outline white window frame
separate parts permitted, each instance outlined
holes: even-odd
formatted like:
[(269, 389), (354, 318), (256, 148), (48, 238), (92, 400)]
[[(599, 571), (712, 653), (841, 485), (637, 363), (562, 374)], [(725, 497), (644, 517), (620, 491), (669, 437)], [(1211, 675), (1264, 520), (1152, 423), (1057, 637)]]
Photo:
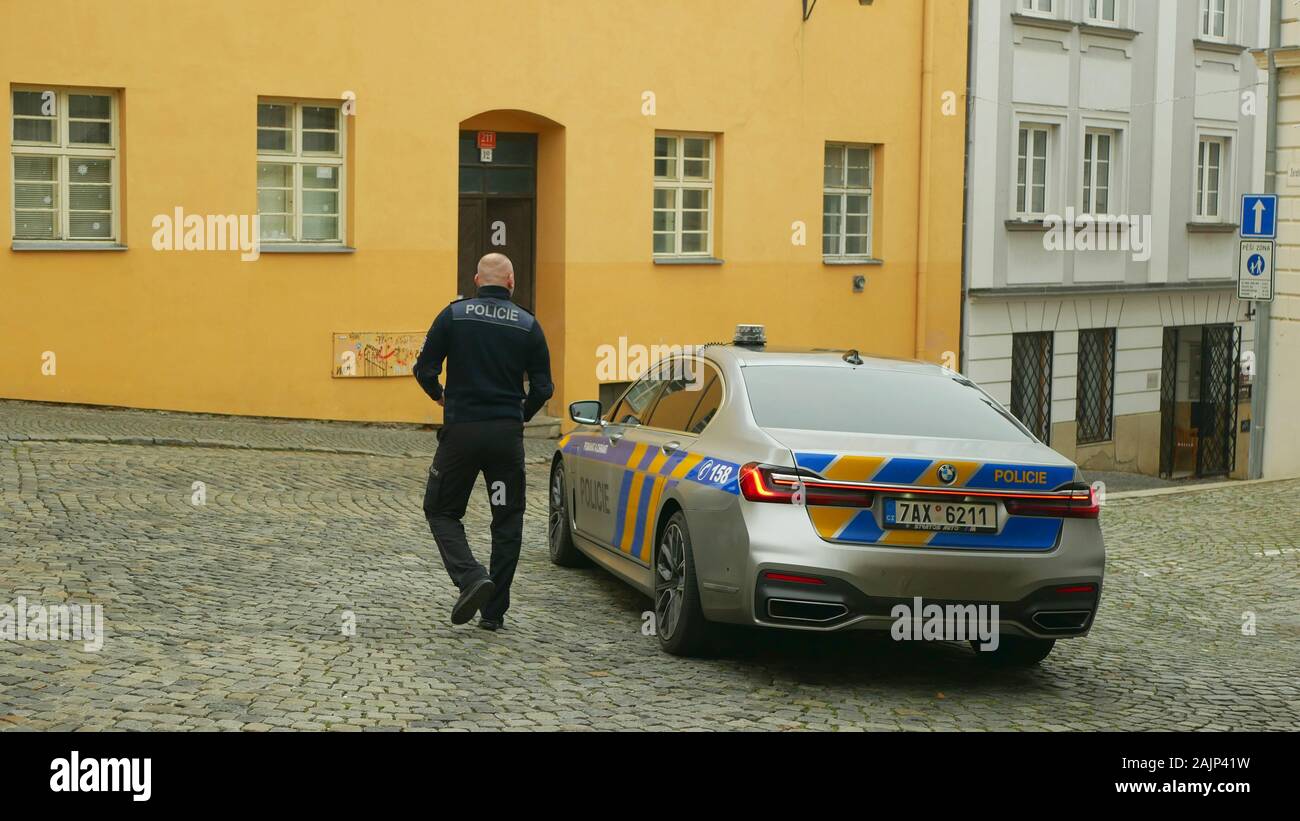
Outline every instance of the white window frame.
[[(264, 163), (292, 166), (292, 194), (293, 236), (285, 238), (258, 238), (259, 243), (270, 245), (279, 244), (334, 246), (345, 246), (347, 239), (347, 119), (342, 110), (342, 103), (338, 101), (266, 97), (258, 97), (257, 105), (281, 105), (290, 107), (290, 151), (281, 152), (257, 150), (257, 165)], [(333, 239), (304, 239), (302, 231), (304, 192), (302, 181), (303, 168), (308, 165), (335, 166), (338, 179), (337, 198), (338, 237)], [(337, 153), (305, 152), (302, 147), (303, 121), (302, 107), (332, 108), (338, 110), (338, 149)], [(261, 214), (260, 203), (256, 203), (255, 213)], [(255, 171), (255, 192), (261, 188), (257, 183)]]
[[(1233, 219), (1235, 211), (1235, 196), (1234, 151), (1235, 133), (1226, 129), (1197, 127), (1195, 135), (1192, 156), (1192, 186), (1191, 221), (1202, 223), (1227, 223)], [(1203, 168), (1201, 161), (1201, 146), (1207, 142), (1214, 142), (1220, 145), (1217, 210), (1215, 214), (1202, 214), (1207, 191), (1203, 188), (1203, 177), (1208, 177), (1208, 167)]]
[[(1091, 118), (1084, 118), (1078, 131), (1079, 147), (1079, 163), (1078, 168), (1079, 180), (1078, 193), (1075, 205), (1080, 214), (1117, 216), (1127, 213), (1128, 203), (1127, 176), (1127, 143), (1125, 138), (1128, 130), (1128, 121)], [(1088, 193), (1090, 180), (1095, 178), (1095, 164), (1090, 169), (1088, 153), (1089, 136), (1100, 134), (1110, 136), (1110, 148), (1107, 210), (1099, 211), (1095, 205), (1095, 196), (1090, 203)]]
[[(54, 242), (74, 244), (89, 243), (117, 243), (120, 235), (120, 134), (119, 95), (117, 90), (103, 88), (15, 85), (10, 87), (10, 117), (6, 125), (11, 140), (10, 165), (11, 179), (9, 189), (11, 213), (10, 235), (13, 242)], [(16, 164), (14, 159), (20, 156), (44, 156), (56, 158), (56, 188), (58, 200), (55, 225), (55, 236), (51, 239), (17, 238)], [(106, 159), (110, 161), (111, 209), (109, 234), (105, 237), (70, 238), (70, 196), (71, 162), (73, 158)], [(13, 122), (16, 117), (11, 107), (14, 92), (55, 92), (55, 138), (53, 143), (13, 139)], [(110, 100), (109, 145), (71, 143), (69, 132), (69, 95), (107, 96)]]
[(1055, 19), (1057, 16), (1057, 9), (1055, 0), (1019, 0), (1018, 7), (1020, 13), (1027, 15), (1043, 17)]
[[(824, 242), (825, 238), (824, 227), (825, 213), (823, 205), (823, 258), (827, 260), (868, 260), (874, 257), (874, 174), (876, 163), (876, 144), (856, 143), (826, 142), (823, 148), (823, 157), (826, 148), (835, 147), (841, 149), (843, 158), (845, 162), (842, 166), (847, 176), (847, 151), (851, 148), (866, 149), (868, 154), (866, 187), (849, 187), (846, 176), (841, 185), (826, 185), (823, 159), (823, 196), (838, 196), (840, 201), (840, 225), (837, 237), (837, 253), (826, 253)], [(850, 254), (846, 252), (847, 240), (847, 202), (849, 196), (865, 196), (867, 202), (866, 219), (867, 217), (866, 252), (861, 254)]]
[[(1029, 116), (1015, 122), (1015, 134), (1011, 146), (1012, 155), (1011, 172), (1011, 209), (1015, 217), (1023, 219), (1042, 218), (1053, 211), (1053, 196), (1055, 192), (1055, 178), (1053, 160), (1056, 152), (1059, 126), (1053, 122), (1043, 121)], [(1033, 208), (1033, 194), (1034, 180), (1032, 176), (1033, 158), (1032, 149), (1033, 133), (1042, 131), (1045, 135), (1044, 147), (1043, 209), (1038, 211)], [(1024, 207), (1021, 208), (1019, 175), (1021, 156), (1018, 148), (1021, 130), (1029, 130), (1026, 143), (1027, 157)]]
[[(1227, 42), (1233, 38), (1235, 33), (1235, 0), (1199, 0), (1198, 7), (1197, 29), (1200, 39), (1208, 41)], [(1222, 33), (1214, 33), (1214, 23), (1216, 15), (1222, 22)]]
[[(675, 175), (671, 177), (653, 176), (653, 191), (674, 190), (674, 205), (673, 250), (669, 252), (654, 252), (654, 236), (656, 232), (653, 225), (653, 213), (662, 209), (656, 209), (652, 198), (652, 257), (658, 259), (712, 259), (714, 252), (714, 221), (717, 204), (717, 135), (712, 133), (690, 132), (655, 131), (654, 138), (675, 138)], [(682, 211), (683, 195), (684, 190), (706, 190), (708, 194), (706, 246), (703, 251), (682, 252)], [(709, 141), (708, 179), (686, 178), (683, 173), (684, 145), (686, 139), (703, 139)], [(652, 155), (656, 154), (652, 144)], [(652, 157), (652, 175), (654, 166)]]
[[(1087, 128), (1084, 132), (1082, 144), (1083, 172), (1081, 176), (1083, 201), (1080, 212), (1093, 215), (1108, 215), (1113, 213), (1112, 198), (1115, 145), (1115, 133), (1107, 129)], [(1096, 148), (1104, 137), (1106, 144), (1104, 163), (1107, 171), (1105, 184), (1106, 198), (1106, 206), (1103, 210), (1097, 206), (1098, 168), (1102, 159)]]
[[(1091, 25), (1100, 26), (1119, 27), (1122, 15), (1121, 4), (1124, 0), (1081, 0), (1083, 7), (1083, 15), (1085, 22)], [(1111, 6), (1112, 17), (1104, 17), (1105, 7), (1108, 2)]]

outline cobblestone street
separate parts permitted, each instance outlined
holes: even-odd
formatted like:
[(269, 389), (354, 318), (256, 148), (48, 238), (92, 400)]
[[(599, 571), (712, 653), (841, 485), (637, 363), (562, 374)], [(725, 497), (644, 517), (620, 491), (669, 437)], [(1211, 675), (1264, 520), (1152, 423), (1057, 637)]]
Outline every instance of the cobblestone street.
[[(1102, 514), (1109, 562), (1102, 607), (1090, 637), (1061, 642), (1039, 669), (1001, 673), (978, 666), (966, 646), (900, 643), (858, 634), (816, 636), (737, 631), (719, 659), (687, 660), (666, 656), (640, 629), (650, 602), (599, 570), (563, 570), (548, 562), (545, 541), (545, 456), (552, 443), (530, 439), (530, 494), (523, 554), (506, 631), (494, 634), (447, 621), (453, 596), (420, 510), (433, 433), (353, 426), (177, 417), (178, 430), (156, 433), (158, 416), (120, 411), (80, 411), (106, 423), (96, 428), (72, 425), (35, 439), (21, 417), (41, 407), (0, 402), (0, 604), (102, 604), (107, 635), (98, 653), (68, 641), (0, 641), (0, 729), (751, 729), (1294, 729), (1300, 722), (1300, 480), (1111, 500)], [(487, 557), (487, 495), (479, 491), (466, 522), (479, 556)], [(1254, 613), (1257, 635), (1241, 634), (1246, 612)], [(355, 614), (356, 636), (343, 635), (346, 613)], [(192, 504), (196, 481), (204, 484), (205, 504)], [(266, 448), (232, 447), (225, 440), (266, 443)]]

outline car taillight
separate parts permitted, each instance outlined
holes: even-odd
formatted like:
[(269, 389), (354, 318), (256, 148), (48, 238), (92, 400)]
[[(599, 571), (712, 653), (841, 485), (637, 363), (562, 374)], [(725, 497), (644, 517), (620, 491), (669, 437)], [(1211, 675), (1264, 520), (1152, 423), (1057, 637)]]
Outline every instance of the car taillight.
[(827, 506), (870, 507), (873, 503), (875, 495), (872, 491), (807, 475), (797, 469), (752, 463), (747, 463), (741, 470), (739, 480), (741, 493), (747, 501), (786, 504), (795, 504), (797, 495), (802, 491), (802, 504)]
[(1023, 499), (1003, 498), (1008, 514), (1013, 515), (1096, 519), (1099, 515), (1100, 506), (1093, 488), (1089, 486), (1085, 488), (1070, 488), (1070, 495), (1058, 498), (1041, 498)]

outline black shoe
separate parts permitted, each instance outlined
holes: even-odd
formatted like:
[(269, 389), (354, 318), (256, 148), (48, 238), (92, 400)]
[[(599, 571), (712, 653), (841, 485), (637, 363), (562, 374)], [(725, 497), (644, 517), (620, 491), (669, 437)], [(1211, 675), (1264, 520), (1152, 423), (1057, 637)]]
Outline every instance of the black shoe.
[(495, 591), (495, 585), (490, 579), (486, 577), (472, 583), (463, 590), (452, 609), (451, 622), (455, 625), (464, 624), (470, 620), (492, 596)]
[(478, 624), (478, 626), (482, 629), (490, 631), (497, 631), (504, 628), (504, 621), (496, 621), (485, 618), (481, 618)]

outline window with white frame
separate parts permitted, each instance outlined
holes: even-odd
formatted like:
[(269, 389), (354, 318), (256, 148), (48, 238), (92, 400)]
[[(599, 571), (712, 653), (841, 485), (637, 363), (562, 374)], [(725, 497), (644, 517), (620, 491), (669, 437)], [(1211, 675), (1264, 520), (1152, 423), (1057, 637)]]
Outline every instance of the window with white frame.
[(1221, 219), (1226, 191), (1226, 171), (1229, 141), (1227, 137), (1203, 135), (1198, 138), (1194, 214), (1197, 219), (1209, 221)]
[(1200, 34), (1201, 38), (1222, 40), (1228, 38), (1229, 26), (1229, 0), (1200, 0)]
[(1118, 0), (1086, 0), (1086, 20), (1091, 23), (1106, 25), (1118, 25)]
[(872, 254), (872, 198), (873, 146), (827, 143), (824, 152), (823, 227), (823, 256), (833, 258), (870, 258)]
[(273, 100), (259, 100), (257, 116), (257, 194), (261, 241), (341, 244), (344, 237), (344, 133), (339, 105)]
[(14, 240), (47, 241), (112, 241), (118, 237), (117, 196), (118, 158), (116, 95), (112, 92), (62, 89), (23, 88), (12, 90), (13, 234)]
[(1085, 214), (1103, 215), (1111, 213), (1111, 197), (1114, 162), (1114, 151), (1116, 143), (1116, 132), (1105, 129), (1087, 129), (1084, 135), (1083, 196), (1082, 209)]
[(711, 256), (713, 247), (713, 212), (715, 153), (715, 137), (704, 135), (658, 133), (654, 140), (653, 253), (657, 256)]
[(1016, 213), (1020, 215), (1042, 215), (1046, 213), (1048, 198), (1049, 157), (1052, 126), (1040, 124), (1022, 123), (1018, 129), (1015, 203)]
[(1053, 16), (1055, 12), (1054, 5), (1054, 0), (1020, 0), (1020, 8), (1022, 12), (1033, 14), (1048, 16)]

